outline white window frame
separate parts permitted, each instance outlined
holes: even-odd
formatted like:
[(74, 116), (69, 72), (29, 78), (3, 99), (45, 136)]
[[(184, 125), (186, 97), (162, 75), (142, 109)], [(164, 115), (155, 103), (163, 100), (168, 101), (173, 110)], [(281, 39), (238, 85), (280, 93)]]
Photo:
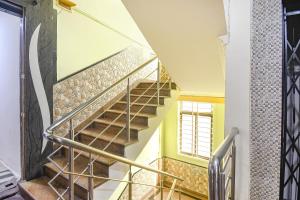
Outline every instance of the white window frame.
[[(212, 133), (213, 125), (213, 105), (209, 103), (194, 102), (186, 101), (180, 101), (179, 122), (179, 141), (178, 139), (179, 145), (179, 153), (190, 156), (200, 158), (207, 160), (209, 160), (210, 157), (212, 152), (212, 148), (213, 132)], [(199, 136), (198, 138), (199, 133), (197, 129), (198, 119), (199, 116), (208, 117), (210, 118), (210, 142), (208, 152), (209, 150), (209, 156), (199, 154), (198, 150), (198, 146), (199, 142), (198, 141)], [(182, 131), (182, 116), (184, 115), (188, 115), (193, 116), (192, 124), (192, 150), (191, 152), (187, 152), (183, 151), (182, 146), (183, 146), (182, 141), (183, 134)], [(210, 104), (211, 108), (210, 112), (198, 112), (198, 107), (197, 105), (197, 110), (192, 109), (192, 111), (187, 111), (182, 109), (183, 107), (183, 102), (189, 102), (195, 104)]]

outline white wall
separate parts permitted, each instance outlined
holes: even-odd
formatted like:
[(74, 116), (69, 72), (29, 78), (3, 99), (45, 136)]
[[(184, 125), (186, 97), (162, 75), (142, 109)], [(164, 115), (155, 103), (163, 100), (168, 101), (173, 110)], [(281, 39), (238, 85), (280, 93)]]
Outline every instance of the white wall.
[(237, 165), (236, 194), (236, 199), (241, 200), (245, 200), (249, 199), (249, 181), (250, 177), (249, 160), (249, 112), (250, 93), (249, 89), (250, 81), (250, 9), (251, 1), (245, 0), (230, 0), (230, 34), (229, 43), (227, 47), (226, 85), (226, 93), (225, 91), (226, 101), (225, 124), (226, 132), (228, 133), (231, 127), (235, 126), (239, 128), (240, 132), (237, 141)]
[(21, 19), (17, 17), (0, 11), (0, 97), (0, 125), (1, 129), (0, 134), (0, 159), (19, 176), (21, 172), (20, 149), (20, 88), (19, 84), (20, 52), (20, 27)]

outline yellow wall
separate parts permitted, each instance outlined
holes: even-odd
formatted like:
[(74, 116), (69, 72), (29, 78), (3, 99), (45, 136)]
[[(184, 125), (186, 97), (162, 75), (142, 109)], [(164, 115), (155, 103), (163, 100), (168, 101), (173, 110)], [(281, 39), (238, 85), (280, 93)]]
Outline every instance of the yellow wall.
[[(209, 161), (199, 158), (197, 158), (182, 154), (178, 153), (178, 129), (179, 103), (175, 103), (167, 114), (165, 119), (162, 123), (162, 139), (161, 147), (162, 155), (179, 160), (198, 165), (202, 166), (207, 167)], [(212, 146), (213, 152), (217, 148), (224, 138), (224, 104), (213, 104), (213, 142)]]
[[(98, 23), (75, 11), (70, 12), (57, 6), (54, 7), (58, 10), (57, 25), (57, 76), (58, 80), (82, 69), (127, 47), (128, 46), (133, 44), (134, 42)], [(77, 5), (75, 8), (85, 12), (115, 29), (144, 45), (147, 46), (148, 44), (120, 0), (74, 0)]]

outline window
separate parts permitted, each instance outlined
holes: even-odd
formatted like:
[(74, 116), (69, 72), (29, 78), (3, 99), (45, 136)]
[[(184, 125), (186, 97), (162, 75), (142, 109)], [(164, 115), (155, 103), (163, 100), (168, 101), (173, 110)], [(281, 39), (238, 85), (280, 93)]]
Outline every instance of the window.
[(179, 140), (180, 144), (180, 152), (186, 154), (190, 155), (204, 158), (209, 159), (211, 152), (212, 125), (212, 105), (207, 103), (202, 103), (185, 101), (181, 101), (180, 122), (180, 136)]

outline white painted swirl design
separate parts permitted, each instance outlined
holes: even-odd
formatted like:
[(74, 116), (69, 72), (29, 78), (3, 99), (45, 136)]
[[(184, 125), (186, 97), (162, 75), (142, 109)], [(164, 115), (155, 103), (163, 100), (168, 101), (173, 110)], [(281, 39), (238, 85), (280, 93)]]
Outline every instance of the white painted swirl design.
[[(30, 42), (29, 51), (29, 60), (31, 75), (35, 91), (37, 97), (41, 112), (43, 124), (43, 130), (45, 131), (46, 128), (50, 126), (50, 121), (51, 123), (50, 117), (50, 113), (49, 106), (47, 98), (42, 79), (39, 65), (38, 56), (38, 41), (41, 24), (39, 24), (35, 30), (33, 34)], [(46, 146), (47, 142), (48, 141), (44, 138), (43, 137), (42, 152), (43, 152)]]

